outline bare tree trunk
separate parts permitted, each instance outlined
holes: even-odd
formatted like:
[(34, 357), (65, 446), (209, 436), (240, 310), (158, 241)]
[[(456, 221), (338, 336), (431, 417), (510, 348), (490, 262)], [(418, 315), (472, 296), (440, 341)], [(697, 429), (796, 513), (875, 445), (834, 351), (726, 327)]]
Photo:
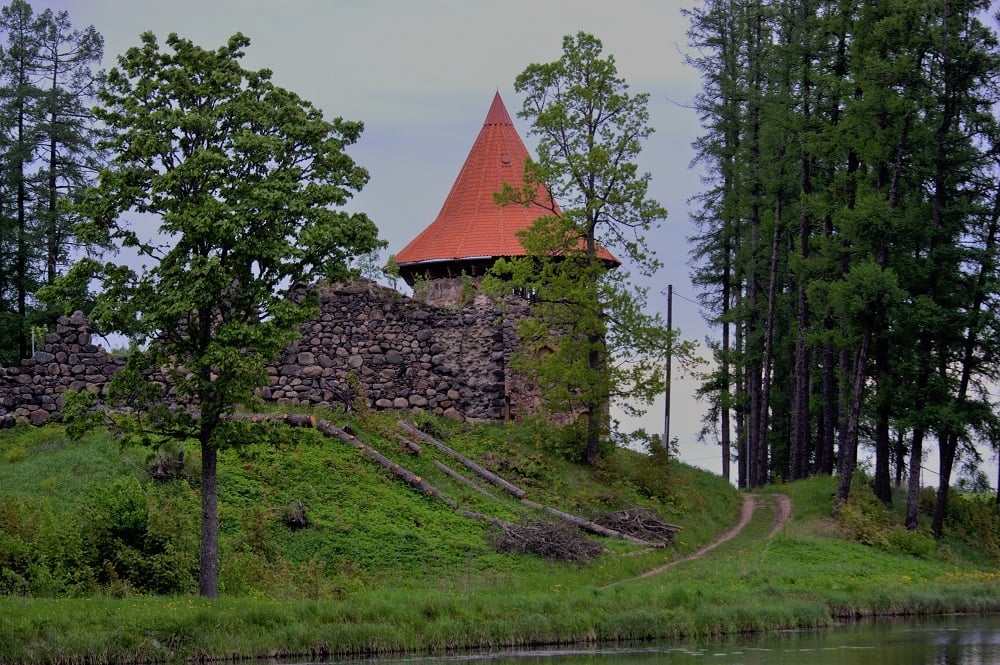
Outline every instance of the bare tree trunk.
[(57, 118), (55, 97), (58, 93), (58, 83), (60, 71), (57, 51), (52, 64), (51, 86), (52, 104), (49, 115), (50, 133), (48, 145), (48, 187), (47, 198), (48, 230), (46, 260), (47, 283), (52, 284), (58, 275), (58, 265), (59, 251), (62, 246), (62, 239), (59, 228), (57, 214), (57, 168), (58, 164), (57, 155), (57, 144), (55, 132)]
[[(722, 475), (728, 482), (731, 477), (730, 463), (732, 450), (731, 431), (731, 392), (729, 363), (730, 347), (730, 335), (729, 324), (724, 316), (722, 330), (722, 347), (721, 370), (723, 377), (723, 384), (721, 388), (720, 423), (721, 430), (722, 466)], [(728, 303), (728, 283), (724, 288), (724, 301)], [(724, 313), (728, 306), (724, 305)]]
[(901, 429), (897, 433), (895, 443), (894, 441), (895, 469), (894, 487), (898, 488), (902, 486), (903, 474), (906, 468), (906, 460), (907, 448), (905, 444), (905, 431)]
[(958, 434), (950, 433), (939, 442), (939, 480), (932, 520), (932, 532), (935, 538), (940, 539), (943, 535), (944, 521), (947, 514), (948, 496), (950, 489), (950, 480), (957, 451), (958, 441)]
[[(738, 405), (735, 412), (737, 445), (737, 461), (738, 487), (745, 490), (748, 486), (748, 468), (749, 448), (748, 444), (749, 436), (747, 429), (746, 404)], [(738, 368), (734, 383), (738, 386), (738, 390), (745, 395), (747, 388), (746, 376), (747, 368), (743, 366)], [(736, 347), (742, 355), (745, 351), (745, 336), (742, 325), (737, 325), (735, 330), (736, 336)]]
[(757, 450), (757, 465), (756, 486), (765, 486), (770, 478), (768, 434), (770, 430), (770, 406), (775, 332), (778, 271), (781, 219), (781, 200), (776, 203), (774, 226), (772, 237), (766, 312), (764, 353), (762, 365), (761, 397), (758, 416), (760, 422), (758, 429), (760, 440)]
[(918, 527), (920, 483), (920, 471), (923, 453), (922, 446), (924, 431), (923, 427), (919, 426), (914, 429), (910, 449), (909, 473), (907, 491), (906, 529), (914, 530)]
[[(28, 157), (25, 155), (27, 139), (26, 135), (24, 106), (27, 102), (23, 98), (19, 104), (16, 154), (15, 159), (15, 173), (17, 188), (17, 218), (16, 279), (18, 326), (17, 340), (19, 357), (24, 358), (28, 357), (27, 316), (28, 264), (28, 244), (27, 213), (28, 199), (25, 168)], [(22, 64), (22, 81), (25, 76)]]
[(834, 458), (837, 415), (837, 400), (835, 356), (832, 344), (824, 343), (822, 350), (823, 363), (821, 388), (822, 404), (818, 426), (819, 438), (816, 463), (816, 472), (825, 475), (832, 475), (834, 467)]
[(202, 597), (214, 598), (218, 597), (218, 509), (217, 486), (217, 449), (206, 441), (202, 441), (201, 446), (202, 463), (200, 564), (199, 569), (199, 592)]
[(861, 411), (862, 409), (869, 349), (871, 342), (872, 332), (869, 324), (862, 337), (861, 343), (854, 361), (854, 371), (851, 386), (851, 397), (846, 427), (840, 451), (839, 468), (840, 479), (837, 495), (837, 504), (845, 502), (849, 497), (853, 475), (857, 462), (857, 453)]
[(875, 375), (878, 381), (877, 388), (878, 393), (875, 417), (875, 472), (873, 492), (880, 501), (888, 506), (892, 504), (892, 488), (890, 474), (890, 459), (891, 455), (890, 436), (890, 418), (892, 401), (891, 396), (892, 390), (888, 376), (888, 343), (884, 335), (880, 335), (879, 339), (876, 343), (875, 362)]

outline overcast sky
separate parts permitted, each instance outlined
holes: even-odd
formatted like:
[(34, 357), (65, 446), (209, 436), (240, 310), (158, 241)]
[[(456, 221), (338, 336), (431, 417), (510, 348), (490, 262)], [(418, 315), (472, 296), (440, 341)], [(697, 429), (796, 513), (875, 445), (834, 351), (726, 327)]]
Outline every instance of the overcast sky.
[[(206, 48), (217, 48), (238, 30), (251, 38), (243, 66), (272, 69), (275, 82), (311, 101), (328, 116), (364, 121), (365, 133), (350, 153), (372, 175), (369, 183), (350, 207), (368, 212), (389, 245), (385, 255), (398, 251), (435, 218), (483, 122), (495, 92), (499, 91), (531, 153), (535, 147), (526, 122), (516, 116), (523, 101), (513, 90), (513, 79), (530, 63), (555, 61), (561, 56), (562, 36), (584, 31), (599, 37), (633, 92), (649, 92), (653, 135), (644, 148), (640, 165), (652, 175), (651, 195), (667, 208), (670, 216), (648, 239), (665, 265), (650, 291), (650, 306), (666, 313), (665, 286), (674, 285), (673, 323), (687, 338), (701, 341), (708, 332), (697, 309), (689, 279), (687, 238), (691, 235), (687, 200), (699, 190), (698, 174), (690, 170), (691, 144), (700, 131), (696, 114), (687, 107), (699, 88), (698, 74), (683, 64), (687, 23), (680, 10), (694, 2), (671, 0), (406, 0), (29, 0), (35, 10), (67, 10), (75, 28), (94, 25), (105, 38), (105, 68), (110, 68), (119, 54), (139, 43), (139, 34), (150, 29), (163, 42), (172, 31)], [(680, 438), (682, 459), (714, 471), (720, 468), (718, 447), (694, 443), (703, 407), (691, 397), (696, 383), (676, 377), (672, 393), (671, 435)], [(663, 431), (664, 400), (659, 401), (640, 425), (652, 432)]]

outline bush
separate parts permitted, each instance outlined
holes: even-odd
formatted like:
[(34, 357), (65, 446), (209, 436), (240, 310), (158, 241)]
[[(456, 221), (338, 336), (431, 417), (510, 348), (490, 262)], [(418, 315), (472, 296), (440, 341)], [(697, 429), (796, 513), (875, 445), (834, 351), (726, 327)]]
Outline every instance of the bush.
[(183, 492), (152, 492), (133, 477), (127, 477), (94, 489), (84, 508), (85, 522), (84, 539), (89, 555), (88, 564), (102, 586), (119, 590), (119, 596), (134, 592), (166, 594), (187, 592), (196, 588), (197, 572), (197, 544), (190, 514), (198, 515), (195, 505), (189, 505)]
[(954, 536), (975, 548), (980, 549), (993, 559), (1000, 559), (1000, 507), (996, 504), (991, 495), (974, 495), (967, 497), (954, 491), (950, 491), (948, 501), (948, 511), (945, 523)]
[(71, 575), (83, 559), (78, 522), (70, 515), (56, 515), (48, 504), (9, 497), (0, 497), (0, 594), (10, 595), (57, 596), (72, 587)]
[(891, 523), (889, 511), (885, 507), (874, 495), (866, 492), (854, 492), (848, 500), (839, 505), (836, 515), (838, 523), (844, 530), (847, 536), (857, 542), (885, 550), (889, 548), (889, 533), (891, 529)]
[(890, 551), (909, 555), (928, 560), (936, 550), (937, 544), (933, 537), (929, 534), (918, 531), (912, 531), (898, 527), (889, 532), (887, 539), (887, 548)]
[(185, 458), (185, 449), (183, 443), (170, 441), (152, 453), (147, 465), (147, 470), (151, 479), (163, 481), (183, 479), (197, 476), (197, 472), (190, 460)]

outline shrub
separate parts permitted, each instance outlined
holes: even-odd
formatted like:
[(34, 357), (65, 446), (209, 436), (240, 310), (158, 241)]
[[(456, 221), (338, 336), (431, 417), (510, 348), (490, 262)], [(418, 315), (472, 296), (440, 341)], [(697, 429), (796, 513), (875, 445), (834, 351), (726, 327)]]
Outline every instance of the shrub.
[(129, 595), (132, 591), (164, 594), (188, 592), (194, 588), (197, 577), (197, 550), (190, 515), (198, 513), (182, 494), (158, 493), (154, 496), (133, 477), (126, 477), (94, 489), (84, 508), (85, 522), (84, 540), (89, 554), (89, 566), (95, 571), (98, 582), (109, 589), (118, 589), (118, 595)]
[(848, 537), (857, 542), (882, 549), (888, 549), (889, 545), (888, 537), (891, 527), (890, 514), (883, 504), (872, 494), (865, 492), (854, 492), (848, 500), (839, 505), (836, 515), (838, 522)]
[(4, 451), (3, 458), (6, 463), (13, 463), (25, 460), (30, 456), (26, 448), (22, 445), (18, 445)]
[(79, 523), (70, 515), (56, 515), (47, 503), (0, 496), (0, 594), (52, 596), (65, 592), (72, 584), (70, 576), (83, 560)]
[(991, 558), (1000, 559), (1000, 509), (990, 495), (974, 495), (967, 497), (954, 491), (950, 491), (948, 501), (948, 511), (945, 523), (949, 530), (962, 541), (985, 552)]
[(909, 555), (928, 560), (936, 550), (937, 544), (931, 535), (918, 531), (912, 531), (898, 527), (889, 532), (887, 539), (887, 550)]
[(191, 462), (185, 458), (185, 449), (183, 444), (175, 441), (170, 441), (151, 454), (147, 467), (147, 471), (152, 479), (163, 481), (188, 478), (197, 475), (191, 467)]
[(675, 490), (676, 482), (671, 473), (672, 458), (670, 449), (663, 447), (661, 438), (657, 435), (650, 435), (642, 431), (636, 433), (644, 443), (648, 453), (646, 456), (633, 460), (631, 465), (627, 468), (632, 470), (630, 478), (649, 498), (669, 499)]

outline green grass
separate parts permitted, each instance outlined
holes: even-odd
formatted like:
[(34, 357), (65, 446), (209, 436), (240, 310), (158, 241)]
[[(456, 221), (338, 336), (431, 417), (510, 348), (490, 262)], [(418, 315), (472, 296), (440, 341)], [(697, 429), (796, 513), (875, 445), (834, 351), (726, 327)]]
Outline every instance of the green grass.
[[(736, 520), (741, 498), (729, 485), (705, 472), (620, 449), (595, 471), (552, 453), (552, 431), (540, 425), (467, 427), (433, 420), (428, 422), (440, 439), (525, 489), (533, 500), (583, 515), (634, 504), (654, 507), (667, 520), (685, 526), (673, 548), (647, 549), (604, 538), (605, 555), (587, 564), (553, 562), (529, 555), (500, 555), (488, 544), (489, 525), (469, 519), (400, 482), (354, 447), (307, 430), (283, 428), (267, 440), (223, 452), (220, 460), (221, 600), (207, 601), (193, 596), (197, 557), (198, 455), (191, 445), (184, 455), (189, 478), (156, 483), (146, 477), (146, 451), (121, 448), (111, 436), (95, 436), (71, 443), (57, 427), (9, 432), (0, 436), (0, 571), (0, 662), (46, 663), (152, 661), (175, 659), (292, 655), (313, 657), (618, 640), (700, 638), (760, 631), (832, 625), (838, 618), (867, 615), (1000, 610), (996, 559), (968, 548), (956, 535), (921, 557), (903, 553), (886, 538), (882, 548), (845, 540), (850, 524), (831, 518), (835, 479), (819, 478), (769, 489), (790, 495), (794, 503), (793, 521), (779, 536), (768, 537), (775, 518), (767, 498), (742, 535), (705, 556), (643, 579), (632, 578), (707, 544)], [(419, 456), (402, 451), (390, 417), (364, 414), (351, 425), (365, 442), (430, 482), (465, 508), (512, 521), (543, 517), (491, 486), (491, 500), (443, 474), (433, 460), (461, 467), (427, 445)], [(297, 502), (305, 504), (310, 526), (292, 531), (281, 519), (287, 508)], [(894, 514), (863, 507), (858, 519), (892, 533)], [(141, 580), (151, 580), (173, 592), (154, 596)]]
[(78, 442), (70, 442), (62, 429), (57, 427), (32, 428), (23, 426), (0, 436), (0, 479), (3, 496), (31, 498), (44, 497), (60, 510), (72, 510), (80, 495), (96, 484), (107, 482), (140, 469), (146, 453), (136, 449), (122, 450), (106, 434), (92, 434)]

